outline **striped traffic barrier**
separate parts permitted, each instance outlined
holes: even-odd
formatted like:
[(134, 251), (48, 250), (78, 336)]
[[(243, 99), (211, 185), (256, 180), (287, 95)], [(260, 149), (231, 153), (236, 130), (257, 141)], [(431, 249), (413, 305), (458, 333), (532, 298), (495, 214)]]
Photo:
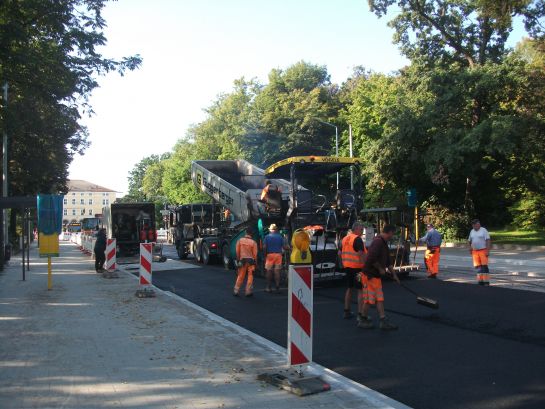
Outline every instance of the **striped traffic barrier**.
[(312, 343), (313, 321), (313, 265), (289, 265), (288, 290), (288, 364), (291, 366), (299, 366), (312, 362)]
[(154, 243), (140, 243), (140, 256), (139, 279), (140, 288), (136, 292), (136, 296), (142, 298), (154, 297), (155, 293), (152, 288), (152, 275), (153, 255), (153, 251)]
[(116, 240), (115, 238), (113, 239), (107, 239), (106, 254), (106, 270), (110, 272), (112, 272), (116, 270)]

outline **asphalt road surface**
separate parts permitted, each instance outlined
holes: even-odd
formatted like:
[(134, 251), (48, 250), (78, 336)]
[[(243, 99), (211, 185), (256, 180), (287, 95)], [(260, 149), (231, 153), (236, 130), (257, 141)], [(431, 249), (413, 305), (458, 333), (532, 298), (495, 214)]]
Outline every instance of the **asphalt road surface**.
[[(414, 297), (392, 282), (384, 283), (387, 312), (392, 321), (401, 326), (397, 332), (383, 332), (378, 329), (366, 330), (356, 328), (356, 320), (342, 320), (342, 301), (344, 290), (342, 285), (316, 286), (314, 300), (314, 361), (401, 402), (416, 408), (498, 408), (545, 409), (545, 297), (543, 293), (444, 281), (413, 278), (404, 282), (423, 296), (438, 299), (440, 310), (431, 310), (416, 304)], [(215, 266), (195, 267), (154, 273), (154, 284), (163, 289), (171, 291), (282, 346), (286, 345), (287, 292), (285, 288), (280, 294), (263, 293), (264, 280), (256, 277), (254, 298), (233, 297), (234, 272)], [(376, 323), (376, 311), (371, 311)]]

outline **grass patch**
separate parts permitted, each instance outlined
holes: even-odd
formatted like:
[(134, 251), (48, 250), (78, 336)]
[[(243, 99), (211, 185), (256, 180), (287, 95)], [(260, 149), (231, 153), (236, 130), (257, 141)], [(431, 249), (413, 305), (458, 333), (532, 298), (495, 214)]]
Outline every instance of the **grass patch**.
[(490, 233), (493, 244), (510, 244), (533, 245), (545, 245), (545, 231), (534, 231), (512, 230), (497, 230), (495, 231), (491, 231)]

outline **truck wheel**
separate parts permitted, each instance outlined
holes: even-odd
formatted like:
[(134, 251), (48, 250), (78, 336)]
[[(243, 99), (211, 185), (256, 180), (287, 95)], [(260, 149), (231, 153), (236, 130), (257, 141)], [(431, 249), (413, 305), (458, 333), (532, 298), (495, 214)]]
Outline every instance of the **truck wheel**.
[(184, 250), (185, 249), (181, 246), (177, 248), (177, 253), (180, 259), (184, 260), (187, 259), (188, 255)]
[(210, 249), (208, 243), (204, 242), (201, 247), (201, 256), (202, 262), (205, 266), (206, 265), (210, 264), (211, 259), (210, 254)]
[(233, 264), (230, 255), (230, 250), (228, 244), (224, 244), (222, 247), (222, 260), (224, 267), (226, 270), (230, 270), (233, 268)]
[(194, 256), (197, 262), (201, 263), (202, 261), (202, 252), (201, 254), (202, 249), (202, 245), (200, 246), (194, 244)]

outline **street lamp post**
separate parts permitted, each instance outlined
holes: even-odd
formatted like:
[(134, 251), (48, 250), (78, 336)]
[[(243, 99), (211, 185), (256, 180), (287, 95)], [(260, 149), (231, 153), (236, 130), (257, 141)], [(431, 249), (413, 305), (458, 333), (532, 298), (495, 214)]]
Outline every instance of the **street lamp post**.
[[(315, 118), (317, 121), (325, 125), (327, 125), (335, 128), (335, 149), (336, 157), (340, 156), (339, 155), (339, 145), (338, 128), (337, 126), (331, 123), (322, 120), (318, 118)], [(339, 174), (337, 171), (336, 178), (336, 185), (337, 191), (339, 188)]]

